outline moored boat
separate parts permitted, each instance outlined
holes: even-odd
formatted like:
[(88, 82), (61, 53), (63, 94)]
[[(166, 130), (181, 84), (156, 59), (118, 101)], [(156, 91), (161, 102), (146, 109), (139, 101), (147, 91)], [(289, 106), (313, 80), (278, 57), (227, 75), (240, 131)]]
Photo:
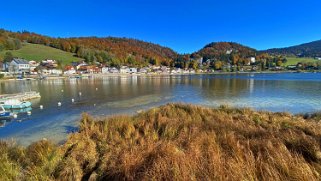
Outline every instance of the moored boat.
[(1, 107), (2, 105), (4, 109), (24, 109), (30, 107), (31, 107), (32, 103), (31, 105), (31, 102), (27, 101), (21, 101), (14, 99), (10, 100), (2, 101), (0, 103)]
[(0, 119), (6, 119), (10, 117), (10, 115), (11, 117), (10, 112), (6, 111), (5, 110), (3, 106), (0, 106)]

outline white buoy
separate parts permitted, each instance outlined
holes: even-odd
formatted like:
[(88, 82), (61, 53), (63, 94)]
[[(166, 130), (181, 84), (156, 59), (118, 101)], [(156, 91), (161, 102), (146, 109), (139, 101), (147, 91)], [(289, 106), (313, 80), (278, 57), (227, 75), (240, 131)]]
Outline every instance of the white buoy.
[(43, 109), (43, 105), (40, 105), (40, 109)]
[(29, 111), (28, 110), (27, 115), (31, 115), (31, 111)]
[(79, 92), (79, 96), (83, 95), (82, 94), (82, 92)]
[(61, 90), (61, 92), (64, 92), (64, 90)]
[(17, 118), (18, 117), (17, 114), (13, 114), (13, 118)]
[(94, 104), (94, 108), (96, 105), (97, 104)]
[(75, 101), (74, 99), (71, 100), (73, 104)]
[(58, 102), (58, 106), (60, 107), (62, 105), (61, 102)]
[(98, 91), (98, 88), (96, 88), (96, 91)]

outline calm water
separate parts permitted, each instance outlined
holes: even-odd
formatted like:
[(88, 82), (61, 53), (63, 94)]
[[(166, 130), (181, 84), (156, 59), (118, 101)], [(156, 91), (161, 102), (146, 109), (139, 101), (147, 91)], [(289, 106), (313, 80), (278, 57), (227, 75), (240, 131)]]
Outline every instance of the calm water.
[[(294, 113), (321, 111), (321, 74), (317, 73), (293, 73), (291, 74), (261, 74), (215, 75), (171, 76), (147, 77), (110, 77), (86, 79), (51, 80), (37, 81), (27, 81), (1, 82), (0, 93), (15, 93), (27, 91), (39, 91), (42, 97), (33, 101), (32, 114), (29, 116), (23, 112), (18, 114), (18, 118), (9, 122), (3, 123), (0, 129), (0, 138), (5, 139), (15, 139), (19, 144), (27, 145), (34, 141), (44, 138), (48, 138), (57, 142), (63, 141), (68, 133), (77, 129), (78, 121), (82, 112), (88, 112), (96, 116), (130, 113), (134, 113), (139, 110), (146, 109), (172, 102), (178, 102), (191, 103), (215, 107), (224, 104), (240, 107), (251, 107), (258, 110), (281, 111), (286, 111)], [(62, 103), (61, 107), (56, 106), (58, 102)], [(40, 105), (44, 106), (43, 110), (38, 109)], [(72, 103), (71, 99), (75, 99), (75, 103)]]

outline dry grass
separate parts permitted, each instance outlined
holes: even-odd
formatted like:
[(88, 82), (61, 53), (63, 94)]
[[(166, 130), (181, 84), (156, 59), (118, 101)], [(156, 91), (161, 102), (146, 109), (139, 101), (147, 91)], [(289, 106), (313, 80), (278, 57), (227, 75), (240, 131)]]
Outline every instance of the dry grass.
[(321, 126), (317, 116), (306, 119), (301, 116), (293, 116), (287, 113), (256, 112), (249, 109), (234, 109), (223, 106), (217, 109), (179, 104), (169, 104), (131, 117), (127, 116), (120, 116), (105, 118), (94, 118), (86, 114), (82, 118), (79, 132), (70, 135), (64, 145), (58, 147), (46, 141), (37, 142), (25, 149), (5, 142), (0, 144), (0, 174), (1, 180), (132, 180), (268, 180), (320, 180), (321, 168)]

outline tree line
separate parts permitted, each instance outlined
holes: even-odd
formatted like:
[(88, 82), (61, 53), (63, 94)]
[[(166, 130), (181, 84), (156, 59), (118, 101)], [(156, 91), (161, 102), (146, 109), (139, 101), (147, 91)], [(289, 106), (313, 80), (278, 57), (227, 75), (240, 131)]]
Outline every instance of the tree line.
[[(286, 58), (279, 56), (273, 57), (266, 53), (259, 52), (254, 49), (242, 45), (237, 43), (229, 42), (224, 42), (210, 43), (200, 50), (191, 54), (179, 54), (169, 48), (154, 44), (134, 39), (124, 38), (115, 38), (111, 37), (103, 38), (92, 37), (74, 38), (53, 38), (26, 31), (18, 32), (12, 32), (4, 30), (0, 30), (0, 51), (7, 50), (16, 50), (21, 48), (23, 42), (45, 45), (75, 54), (75, 56), (82, 58), (89, 64), (102, 63), (111, 66), (119, 67), (123, 65), (142, 67), (150, 64), (153, 65), (160, 65), (183, 68), (186, 69), (191, 68), (196, 69), (201, 67), (206, 68), (212, 68), (218, 70), (222, 70), (224, 66), (231, 65), (237, 68), (242, 66), (251, 64), (249, 57), (255, 57), (256, 61), (255, 63), (263, 69), (273, 66), (279, 66), (286, 62)], [(4, 59), (9, 59), (13, 56), (10, 54), (6, 54)]]

